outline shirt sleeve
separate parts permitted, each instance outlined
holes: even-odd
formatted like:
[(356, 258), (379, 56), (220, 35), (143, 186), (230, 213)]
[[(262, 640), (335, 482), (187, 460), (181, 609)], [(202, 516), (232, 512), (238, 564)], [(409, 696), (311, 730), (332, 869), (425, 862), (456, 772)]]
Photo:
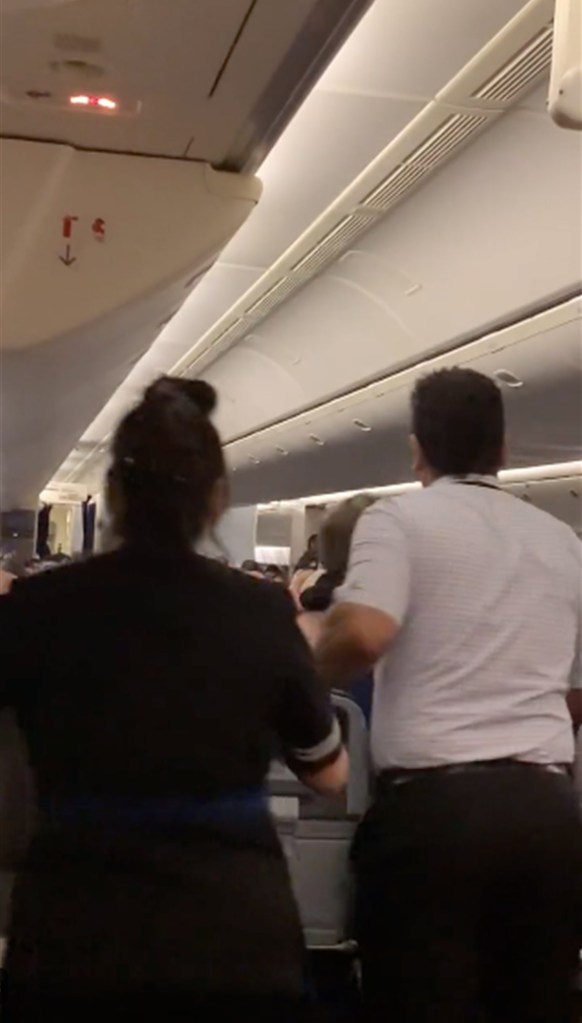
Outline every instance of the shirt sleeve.
[(379, 610), (401, 625), (407, 613), (410, 595), (410, 568), (407, 537), (396, 502), (379, 502), (364, 514), (357, 525), (352, 543), (348, 572), (345, 584), (336, 593), (336, 603), (353, 603)]
[(280, 645), (278, 701), (276, 711), (275, 728), (284, 758), (293, 771), (299, 773), (316, 771), (334, 762), (340, 754), (342, 747), (342, 737), (338, 721), (334, 713), (328, 688), (316, 673), (311, 651), (290, 613), (282, 624)]
[(570, 689), (582, 690), (582, 545), (576, 537), (576, 563), (578, 567), (577, 572), (577, 632), (576, 637), (573, 663), (570, 678)]

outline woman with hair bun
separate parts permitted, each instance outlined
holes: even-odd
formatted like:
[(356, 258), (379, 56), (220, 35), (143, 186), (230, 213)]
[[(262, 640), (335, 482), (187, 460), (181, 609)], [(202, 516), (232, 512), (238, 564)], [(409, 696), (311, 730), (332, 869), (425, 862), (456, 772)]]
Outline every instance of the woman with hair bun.
[(303, 953), (301, 929), (283, 854), (270, 816), (264, 785), (275, 745), (308, 786), (331, 793), (346, 784), (347, 760), (326, 691), (317, 678), (286, 593), (195, 554), (201, 534), (215, 525), (227, 505), (228, 487), (220, 439), (210, 417), (216, 403), (213, 388), (199, 381), (161, 378), (120, 424), (114, 439), (106, 496), (117, 548), (102, 556), (15, 584), (9, 595), (0, 599), (3, 658), (0, 705), (15, 708), (28, 744), (39, 802), (35, 834), (17, 882), (2, 998), (2, 1021), (101, 1021), (114, 1011), (125, 1020), (216, 1020), (223, 1009), (256, 1020), (296, 1020), (301, 1008)]

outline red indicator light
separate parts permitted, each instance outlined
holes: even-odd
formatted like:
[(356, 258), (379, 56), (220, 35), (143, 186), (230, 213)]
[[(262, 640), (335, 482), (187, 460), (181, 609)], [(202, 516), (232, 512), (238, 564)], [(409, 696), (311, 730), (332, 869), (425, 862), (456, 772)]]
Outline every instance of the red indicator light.
[(97, 108), (104, 110), (115, 111), (118, 107), (118, 103), (114, 100), (108, 97), (80, 94), (69, 97), (69, 104), (75, 106)]

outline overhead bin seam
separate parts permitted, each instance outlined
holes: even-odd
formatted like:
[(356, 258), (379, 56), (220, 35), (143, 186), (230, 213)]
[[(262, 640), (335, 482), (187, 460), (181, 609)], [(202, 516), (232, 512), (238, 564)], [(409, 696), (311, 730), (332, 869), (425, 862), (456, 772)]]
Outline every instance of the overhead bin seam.
[(373, 393), (380, 387), (391, 389), (402, 386), (429, 368), (434, 369), (449, 362), (461, 352), (465, 356), (482, 348), (488, 348), (492, 353), (503, 350), (528, 337), (547, 332), (557, 326), (582, 318), (582, 294), (578, 294), (568, 300), (475, 338), (463, 341), (448, 349), (400, 368), (348, 391), (343, 392), (286, 417), (266, 423), (259, 429), (250, 431), (228, 440), (224, 446), (228, 451), (292, 424), (312, 425), (313, 416), (337, 406), (358, 402), (367, 394)]

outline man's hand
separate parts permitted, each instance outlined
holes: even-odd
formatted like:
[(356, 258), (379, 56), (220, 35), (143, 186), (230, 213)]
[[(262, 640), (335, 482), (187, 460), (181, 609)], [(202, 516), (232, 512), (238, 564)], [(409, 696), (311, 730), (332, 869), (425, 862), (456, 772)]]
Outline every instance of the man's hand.
[(331, 686), (345, 686), (373, 667), (386, 652), (394, 640), (400, 628), (391, 617), (380, 611), (369, 607), (347, 603), (336, 606), (325, 618), (321, 637), (315, 651), (316, 665), (321, 677)]

